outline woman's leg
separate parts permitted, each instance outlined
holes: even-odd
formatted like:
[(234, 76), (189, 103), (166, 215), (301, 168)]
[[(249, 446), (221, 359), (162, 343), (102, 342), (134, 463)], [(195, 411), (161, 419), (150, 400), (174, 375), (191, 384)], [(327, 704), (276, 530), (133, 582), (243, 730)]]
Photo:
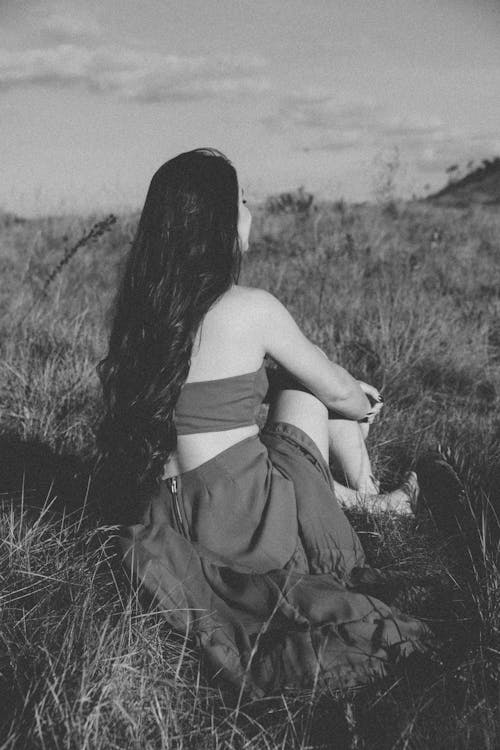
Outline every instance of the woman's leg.
[[(379, 490), (379, 484), (374, 478), (365, 442), (369, 431), (369, 423), (360, 423), (355, 420), (339, 419), (328, 419), (328, 437), (329, 455), (344, 476), (346, 486), (365, 494), (376, 494)], [(326, 354), (319, 346), (315, 347), (327, 358)]]
[(371, 474), (371, 467), (364, 439), (367, 433), (366, 427), (349, 420), (329, 420), (327, 407), (311, 393), (290, 388), (277, 389), (270, 404), (267, 422), (269, 424), (278, 421), (288, 422), (300, 428), (314, 441), (328, 465), (330, 460), (330, 451), (339, 464), (350, 472), (348, 481), (357, 487), (348, 487), (335, 481), (335, 490), (338, 498), (344, 505), (349, 506), (367, 502), (372, 510), (385, 510), (411, 514), (411, 504), (416, 498), (418, 487), (416, 475), (411, 471), (402, 487), (383, 495), (378, 494), (378, 484)]
[(268, 424), (281, 421), (290, 423), (300, 428), (314, 441), (327, 464), (329, 463), (329, 447), (328, 414), (327, 408), (317, 397), (310, 393), (289, 388), (284, 388), (277, 391), (270, 404), (267, 420)]
[(368, 434), (369, 426), (366, 422), (362, 424), (353, 420), (337, 419), (328, 419), (328, 433), (330, 456), (335, 465), (341, 472), (345, 480), (345, 485), (364, 494), (376, 494), (379, 490), (379, 484), (374, 478), (365, 441)]
[(347, 487), (335, 481), (335, 491), (340, 501), (347, 506), (362, 504), (368, 505), (370, 510), (379, 510), (394, 511), (404, 514), (411, 513), (416, 502), (419, 490), (417, 475), (413, 472), (408, 473), (401, 487), (388, 493), (380, 494), (380, 486), (373, 474), (368, 453), (365, 442), (369, 429), (369, 424), (347, 420), (337, 419), (329, 419), (328, 425), (330, 454), (343, 473)]
[[(360, 499), (370, 502), (374, 509), (387, 510), (393, 510), (404, 514), (411, 513), (416, 505), (419, 490), (418, 479), (415, 472), (409, 472), (406, 476), (402, 487), (383, 495), (379, 494), (379, 483), (373, 475), (365, 442), (369, 431), (369, 424), (357, 422), (352, 420), (329, 419), (328, 423), (329, 443), (329, 449), (331, 456), (343, 473), (349, 488), (335, 482), (335, 489), (340, 500), (346, 505), (356, 504)], [(319, 347), (316, 348), (326, 357), (326, 353)]]

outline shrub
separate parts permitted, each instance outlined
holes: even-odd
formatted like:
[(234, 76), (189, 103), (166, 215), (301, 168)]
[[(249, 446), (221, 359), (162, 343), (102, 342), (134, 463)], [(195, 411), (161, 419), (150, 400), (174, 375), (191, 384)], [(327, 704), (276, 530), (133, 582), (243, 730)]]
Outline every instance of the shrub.
[(275, 196), (269, 196), (265, 203), (265, 209), (267, 213), (275, 215), (284, 213), (293, 214), (299, 217), (308, 217), (313, 206), (314, 196), (310, 193), (306, 192), (302, 186), (292, 192), (285, 192)]

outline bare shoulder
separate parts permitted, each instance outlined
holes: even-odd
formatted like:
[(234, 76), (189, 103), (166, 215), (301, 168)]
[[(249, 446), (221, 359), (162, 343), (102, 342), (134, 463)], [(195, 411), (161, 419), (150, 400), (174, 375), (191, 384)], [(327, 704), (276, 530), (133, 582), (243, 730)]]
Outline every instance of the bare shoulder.
[(238, 318), (247, 320), (256, 320), (261, 316), (265, 317), (268, 312), (277, 305), (281, 305), (275, 297), (264, 289), (239, 285), (235, 285), (220, 299), (220, 308), (227, 314), (236, 315)]
[(249, 302), (250, 300), (258, 298), (259, 296), (268, 294), (265, 290), (255, 287), (245, 286), (238, 284), (237, 285), (233, 285), (223, 297), (228, 300), (244, 304)]
[(261, 311), (261, 299), (266, 293), (256, 288), (234, 285), (218, 298), (206, 315), (198, 330), (193, 349), (191, 379), (208, 379), (257, 370), (265, 353), (264, 328), (262, 323), (264, 316)]
[(226, 296), (225, 308), (222, 314), (226, 321), (230, 321), (232, 329), (248, 336), (273, 357), (273, 352), (278, 351), (286, 344), (292, 349), (297, 345), (307, 341), (290, 313), (277, 297), (264, 289), (252, 287), (244, 287), (239, 285), (232, 288)]
[(229, 351), (231, 360), (238, 371), (257, 369), (266, 350), (265, 337), (266, 320), (269, 321), (269, 314), (266, 314), (266, 306), (269, 293), (259, 288), (234, 285), (221, 296), (207, 314), (200, 330), (200, 335), (203, 330), (203, 341), (211, 352), (211, 358), (218, 356), (219, 351), (221, 360), (227, 358)]

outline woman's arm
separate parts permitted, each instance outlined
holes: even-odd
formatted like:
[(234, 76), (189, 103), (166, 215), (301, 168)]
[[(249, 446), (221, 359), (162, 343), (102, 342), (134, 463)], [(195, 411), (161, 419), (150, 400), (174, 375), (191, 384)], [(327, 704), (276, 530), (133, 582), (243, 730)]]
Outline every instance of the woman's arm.
[(274, 359), (300, 381), (330, 409), (349, 419), (358, 420), (364, 418), (371, 409), (370, 402), (357, 381), (345, 369), (329, 360), (319, 348), (304, 335), (288, 311), (276, 297), (263, 290), (255, 290), (255, 301), (254, 315), (258, 324), (265, 351)]

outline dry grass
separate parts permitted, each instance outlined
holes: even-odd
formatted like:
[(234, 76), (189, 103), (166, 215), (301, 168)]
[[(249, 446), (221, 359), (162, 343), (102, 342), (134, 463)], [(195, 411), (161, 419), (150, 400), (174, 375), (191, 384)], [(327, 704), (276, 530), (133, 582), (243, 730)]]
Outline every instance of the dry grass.
[[(418, 462), (429, 483), (428, 508), (416, 521), (369, 516), (360, 509), (351, 515), (374, 565), (396, 570), (406, 584), (394, 593), (396, 605), (430, 621), (440, 645), (433, 659), (413, 660), (394, 678), (366, 689), (353, 698), (358, 748), (496, 748), (500, 738), (497, 679), (500, 651), (498, 528), (500, 469), (499, 371), (500, 353), (500, 269), (498, 265), (500, 217), (484, 209), (444, 210), (421, 204), (360, 205), (321, 205), (306, 218), (255, 211), (254, 249), (245, 261), (243, 283), (268, 288), (286, 303), (311, 338), (358, 376), (383, 388), (387, 408), (369, 440), (374, 463), (385, 487), (395, 486), (404, 471)], [(163, 619), (131, 591), (116, 562), (111, 528), (104, 527), (92, 499), (93, 432), (99, 413), (99, 392), (95, 366), (106, 346), (106, 319), (119, 268), (131, 240), (137, 217), (123, 217), (91, 246), (81, 245), (50, 283), (50, 296), (39, 295), (50, 272), (100, 217), (72, 218), (6, 224), (0, 236), (2, 280), (0, 485), (2, 499), (0, 565), (2, 579), (0, 639), (0, 748), (284, 748), (348, 747), (355, 742), (344, 722), (345, 705), (334, 696), (285, 694), (252, 706), (234, 706), (221, 690), (207, 683), (189, 644), (171, 632)], [(437, 448), (456, 472), (455, 481), (425, 454)]]

